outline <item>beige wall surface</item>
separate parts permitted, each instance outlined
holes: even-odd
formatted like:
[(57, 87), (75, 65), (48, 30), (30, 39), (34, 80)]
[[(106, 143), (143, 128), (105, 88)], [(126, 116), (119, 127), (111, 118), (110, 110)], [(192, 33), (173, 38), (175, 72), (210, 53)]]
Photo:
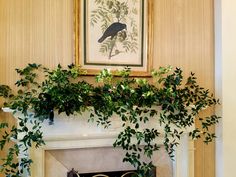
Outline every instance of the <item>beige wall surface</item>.
[(14, 70), (15, 68), (24, 67), (26, 64), (36, 62), (49, 67), (53, 67), (60, 63), (63, 65), (71, 64), (73, 60), (73, 2), (70, 0), (0, 0), (0, 76), (0, 82), (12, 85), (17, 78)]
[[(24, 67), (28, 63), (34, 62), (43, 64), (48, 67), (53, 67), (60, 63), (65, 66), (73, 62), (74, 51), (73, 4), (73, 0), (0, 0), (0, 83), (13, 86), (17, 78), (14, 68)], [(153, 45), (154, 43), (153, 64), (154, 68), (161, 66), (171, 65), (183, 68), (186, 75), (192, 71), (196, 73), (200, 84), (213, 90), (214, 82), (214, 47), (213, 0), (154, 0), (154, 16), (153, 20), (154, 30)], [(200, 142), (196, 142), (195, 171), (195, 177), (214, 177), (214, 145), (206, 146)]]

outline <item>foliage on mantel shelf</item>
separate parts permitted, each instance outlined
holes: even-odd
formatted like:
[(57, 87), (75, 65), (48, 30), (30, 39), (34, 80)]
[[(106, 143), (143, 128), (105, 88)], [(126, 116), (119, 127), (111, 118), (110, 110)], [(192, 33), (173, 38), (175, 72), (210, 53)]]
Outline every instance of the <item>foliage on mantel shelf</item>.
[[(177, 145), (186, 128), (194, 126), (196, 120), (201, 121), (202, 129), (194, 128), (188, 135), (193, 139), (204, 138), (204, 142), (208, 143), (214, 140), (216, 134), (209, 132), (209, 127), (217, 123), (220, 117), (214, 114), (207, 117), (202, 117), (198, 114), (203, 110), (213, 106), (219, 103), (209, 91), (199, 86), (193, 73), (184, 81), (182, 71), (179, 67), (173, 70), (171, 67), (161, 67), (157, 70), (153, 71), (151, 79), (130, 77), (130, 69), (126, 68), (114, 75), (107, 69), (102, 70), (95, 78), (98, 84), (93, 85), (80, 78), (84, 73), (78, 66), (71, 65), (65, 70), (59, 65), (54, 69), (49, 69), (37, 64), (30, 64), (23, 69), (15, 69), (20, 76), (20, 78), (16, 83), (19, 89), (14, 95), (8, 86), (0, 85), (0, 97), (5, 97), (6, 101), (4, 106), (9, 107), (17, 112), (21, 112), (24, 116), (18, 118), (19, 126), (7, 127), (10, 126), (6, 123), (0, 123), (1, 138), (0, 139), (0, 148), (2, 149), (6, 146), (7, 142), (14, 141), (19, 142), (14, 144), (9, 148), (8, 153), (0, 167), (1, 172), (8, 177), (18, 177), (22, 176), (23, 168), (29, 171), (32, 161), (27, 154), (28, 149), (33, 146), (38, 147), (44, 145), (43, 134), (41, 130), (41, 123), (47, 118), (52, 125), (55, 111), (69, 115), (86, 111), (91, 111), (89, 121), (94, 122), (107, 129), (111, 123), (110, 119), (114, 113), (121, 117), (123, 130), (119, 133), (113, 147), (121, 146), (127, 153), (122, 161), (131, 163), (139, 172), (139, 176), (144, 176), (153, 166), (151, 161), (147, 163), (139, 158), (144, 155), (149, 158), (161, 147), (156, 142), (160, 134), (160, 130), (156, 127), (141, 129), (139, 125), (147, 123), (151, 119), (156, 119), (163, 128), (164, 132), (164, 136), (163, 145), (172, 159)], [(16, 156), (20, 159), (19, 162), (13, 161)], [(4, 131), (6, 127), (10, 128), (10, 131)], [(23, 133), (22, 138), (18, 135)], [(37, 79), (39, 74), (41, 79)], [(20, 149), (25, 149), (21, 153)]]

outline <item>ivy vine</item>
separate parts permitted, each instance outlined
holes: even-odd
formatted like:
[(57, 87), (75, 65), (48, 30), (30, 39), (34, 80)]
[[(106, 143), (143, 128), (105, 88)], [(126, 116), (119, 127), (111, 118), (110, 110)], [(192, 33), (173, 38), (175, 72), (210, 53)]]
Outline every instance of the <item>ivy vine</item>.
[[(146, 79), (130, 77), (130, 67), (118, 72), (115, 77), (107, 68), (103, 70), (94, 78), (99, 84), (93, 85), (83, 80), (80, 76), (84, 74), (78, 66), (70, 65), (65, 69), (59, 65), (54, 69), (49, 69), (37, 64), (30, 64), (23, 69), (15, 69), (21, 78), (16, 83), (19, 89), (15, 95), (8, 86), (0, 85), (0, 97), (4, 97), (6, 100), (5, 106), (9, 107), (16, 112), (21, 112), (23, 116), (18, 118), (19, 126), (14, 126), (10, 127), (10, 131), (4, 131), (9, 125), (6, 123), (0, 123), (1, 138), (0, 139), (0, 148), (3, 149), (7, 143), (13, 141), (18, 142), (13, 144), (10, 148), (6, 157), (2, 159), (2, 163), (0, 169), (7, 177), (20, 177), (25, 173), (24, 169), (29, 173), (32, 162), (27, 152), (32, 146), (39, 147), (44, 144), (43, 135), (41, 128), (41, 123), (47, 119), (53, 125), (54, 112), (65, 113), (67, 116), (86, 111), (91, 111), (89, 121), (95, 122), (100, 126), (106, 128), (111, 125), (111, 119), (112, 115), (117, 114), (122, 121), (123, 130), (119, 133), (113, 147), (122, 147), (127, 153), (122, 161), (131, 163), (138, 171), (140, 177), (146, 176), (153, 166), (152, 161), (147, 162), (141, 160), (141, 156), (147, 156), (150, 160), (154, 152), (158, 150), (161, 146), (156, 143), (162, 131), (159, 127), (162, 127), (164, 134), (163, 144), (170, 157), (173, 158), (175, 149), (178, 145), (182, 135), (188, 127), (192, 127), (198, 119), (201, 122), (202, 128), (195, 128), (188, 135), (193, 139), (204, 138), (205, 143), (212, 142), (216, 136), (208, 129), (219, 121), (220, 117), (213, 115), (206, 117), (202, 117), (198, 114), (203, 110), (220, 103), (209, 91), (199, 86), (193, 73), (186, 79), (183, 78), (182, 70), (178, 68), (173, 70), (171, 67), (162, 67), (152, 72), (152, 83)], [(141, 128), (141, 125), (148, 123), (152, 118), (161, 126)], [(43, 75), (43, 81), (39, 82), (38, 75)], [(18, 157), (19, 161), (15, 162), (14, 157)], [(118, 74), (120, 77), (114, 79)]]

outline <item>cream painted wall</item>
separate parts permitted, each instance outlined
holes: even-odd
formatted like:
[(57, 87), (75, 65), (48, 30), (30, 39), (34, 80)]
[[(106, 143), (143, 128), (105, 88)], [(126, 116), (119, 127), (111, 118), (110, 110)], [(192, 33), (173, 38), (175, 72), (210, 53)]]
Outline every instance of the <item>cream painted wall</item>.
[[(15, 68), (24, 67), (27, 63), (34, 62), (40, 63), (48, 67), (53, 67), (60, 63), (64, 66), (73, 62), (74, 51), (73, 46), (74, 29), (73, 26), (73, 0), (0, 0), (0, 83), (14, 86), (17, 77), (14, 71)], [(154, 39), (153, 37), (154, 49), (153, 58), (154, 68), (161, 66), (171, 65), (180, 67), (184, 69), (186, 75), (192, 71), (196, 73), (199, 81), (203, 86), (214, 90), (214, 28), (213, 19), (214, 13), (213, 4), (214, 0), (154, 0)], [(214, 177), (214, 144), (206, 146), (198, 140), (195, 145), (196, 150), (195, 161), (195, 177)], [(6, 117), (4, 115), (0, 115), (1, 119)]]
[(236, 1), (232, 0), (217, 0), (216, 13), (216, 44), (217, 48), (216, 53), (216, 72), (216, 82), (217, 80), (216, 90), (219, 95), (222, 99), (222, 107), (220, 107), (218, 111), (222, 113), (222, 123), (217, 129), (220, 138), (217, 144), (217, 173), (216, 177), (235, 177), (236, 142), (235, 140), (236, 128), (235, 110), (236, 106), (236, 81), (235, 83), (236, 75), (236, 44), (235, 46), (236, 37), (235, 33), (236, 29), (236, 22), (235, 18), (236, 14)]

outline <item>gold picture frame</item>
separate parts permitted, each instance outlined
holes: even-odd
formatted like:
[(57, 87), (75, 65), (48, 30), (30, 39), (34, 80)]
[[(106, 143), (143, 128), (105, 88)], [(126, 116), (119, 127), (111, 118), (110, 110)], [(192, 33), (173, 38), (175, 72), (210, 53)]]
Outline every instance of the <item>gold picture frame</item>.
[(81, 68), (86, 70), (88, 75), (95, 75), (102, 69), (107, 68), (112, 70), (119, 70), (127, 66), (132, 69), (131, 76), (150, 76), (150, 72), (152, 68), (153, 46), (153, 0), (132, 0), (128, 1), (122, 0), (74, 0), (74, 10), (75, 18), (74, 22), (75, 32), (75, 64), (81, 66)]

